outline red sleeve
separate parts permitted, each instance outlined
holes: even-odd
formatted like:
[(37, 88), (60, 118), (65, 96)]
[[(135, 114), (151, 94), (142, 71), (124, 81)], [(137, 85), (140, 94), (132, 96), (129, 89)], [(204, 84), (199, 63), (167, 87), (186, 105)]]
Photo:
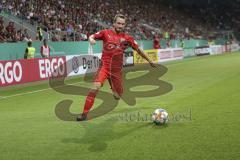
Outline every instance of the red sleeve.
[(127, 39), (127, 40), (131, 47), (135, 50), (139, 48), (138, 44), (137, 43), (134, 39), (133, 37), (129, 36)]
[(94, 39), (100, 40), (104, 40), (104, 32), (105, 34), (104, 30), (102, 30), (98, 32), (94, 34), (93, 33)]

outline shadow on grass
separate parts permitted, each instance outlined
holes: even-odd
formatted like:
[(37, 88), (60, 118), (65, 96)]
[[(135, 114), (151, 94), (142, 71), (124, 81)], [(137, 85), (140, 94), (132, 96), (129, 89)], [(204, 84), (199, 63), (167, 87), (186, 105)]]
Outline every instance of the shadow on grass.
[(91, 152), (100, 152), (106, 150), (108, 146), (108, 142), (110, 142), (117, 139), (120, 139), (142, 128), (153, 125), (151, 124), (153, 123), (143, 123), (139, 125), (132, 125), (125, 130), (120, 132), (115, 132), (114, 130), (114, 126), (117, 122), (117, 121), (114, 117), (106, 120), (102, 123), (98, 124), (94, 123), (86, 122), (81, 123), (81, 126), (85, 129), (85, 133), (83, 137), (81, 138), (68, 138), (62, 139), (63, 144), (64, 143), (73, 143), (85, 145), (88, 145), (88, 150)]

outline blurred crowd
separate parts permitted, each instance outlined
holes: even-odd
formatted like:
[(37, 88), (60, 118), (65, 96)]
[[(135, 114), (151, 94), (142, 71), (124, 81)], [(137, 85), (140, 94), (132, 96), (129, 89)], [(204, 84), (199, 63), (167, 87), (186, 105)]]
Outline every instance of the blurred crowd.
[(221, 1), (213, 0), (208, 0), (207, 3), (201, 4), (196, 3), (186, 6), (182, 6), (180, 7), (182, 11), (196, 19), (200, 19), (206, 23), (208, 27), (208, 29), (217, 30), (238, 30), (239, 32), (240, 26), (239, 28), (240, 20), (240, 16), (239, 18), (240, 10), (240, 0), (233, 0), (229, 1), (225, 0)]
[(10, 22), (6, 25), (4, 25), (4, 21), (2, 17), (0, 17), (0, 42), (12, 42), (25, 41), (29, 41), (31, 40), (31, 36), (28, 33), (27, 29), (22, 29), (16, 30), (14, 24), (14, 22)]
[[(160, 38), (173, 39), (188, 39), (193, 38), (197, 39), (208, 38), (209, 32), (212, 31), (224, 29), (229, 30), (234, 28), (236, 24), (240, 23), (238, 16), (239, 9), (239, 5), (231, 12), (226, 12), (218, 6), (214, 6), (202, 8), (196, 5), (188, 8), (176, 6), (168, 4), (163, 4), (161, 0), (133, 0), (129, 1), (115, 0), (90, 0), (92, 1), (83, 0), (5, 0), (0, 1), (0, 11), (3, 10), (15, 16), (28, 20), (29, 23), (36, 26), (41, 26), (42, 30), (48, 33), (52, 41), (79, 41), (86, 40), (89, 35), (101, 29), (111, 27), (113, 18), (116, 13), (123, 13), (128, 17), (127, 21), (126, 32), (132, 35), (136, 40), (143, 39), (147, 40), (152, 39), (156, 36)], [(0, 41), (20, 41), (26, 39), (37, 39), (39, 38), (27, 36), (27, 31), (24, 30), (14, 31), (14, 24), (10, 24), (4, 28), (2, 21), (1, 26)]]

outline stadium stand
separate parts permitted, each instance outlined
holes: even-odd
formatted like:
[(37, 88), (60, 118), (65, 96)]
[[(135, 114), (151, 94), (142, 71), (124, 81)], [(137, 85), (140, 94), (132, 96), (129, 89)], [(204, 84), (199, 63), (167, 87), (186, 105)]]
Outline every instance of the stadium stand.
[[(43, 30), (49, 34), (49, 38), (53, 41), (79, 41), (86, 40), (89, 35), (101, 29), (110, 27), (112, 24), (112, 17), (117, 13), (124, 13), (128, 18), (128, 24), (125, 30), (132, 35), (138, 40), (143, 39), (147, 40), (152, 39), (157, 33), (162, 39), (167, 31), (171, 39), (188, 39), (192, 38), (197, 39), (208, 39), (210, 35), (215, 35), (211, 37), (216, 38), (217, 34), (215, 34), (216, 30), (230, 30), (235, 29), (238, 31), (240, 30), (234, 26), (239, 26), (240, 21), (236, 15), (239, 15), (239, 5), (235, 5), (238, 1), (229, 2), (229, 7), (233, 8), (234, 12), (227, 12), (223, 9), (219, 10), (220, 5), (209, 5), (206, 7), (198, 3), (200, 5), (192, 4), (190, 3), (189, 7), (179, 5), (175, 2), (172, 4), (162, 0), (162, 4), (157, 0), (135, 0), (129, 1), (113, 0), (94, 0), (90, 1), (82, 0), (33, 0), (3, 0), (0, 4), (0, 10), (15, 16), (27, 20), (31, 25), (41, 26)], [(20, 41), (31, 38), (26, 35), (21, 35), (27, 32), (21, 31), (16, 32), (15, 36), (1, 34), (1, 41)], [(36, 37), (32, 37), (32, 39), (37, 39)]]

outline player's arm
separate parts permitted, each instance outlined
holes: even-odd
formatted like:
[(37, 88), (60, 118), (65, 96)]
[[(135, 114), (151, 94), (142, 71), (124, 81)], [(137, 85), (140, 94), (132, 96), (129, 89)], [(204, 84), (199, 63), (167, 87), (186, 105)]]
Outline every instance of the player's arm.
[(146, 57), (146, 55), (142, 49), (140, 48), (139, 47), (136, 41), (131, 37), (130, 38), (129, 36), (128, 41), (133, 49), (143, 58), (147, 61), (148, 61), (148, 62), (152, 67), (156, 67), (156, 66), (148, 57), (147, 55)]
[(104, 30), (102, 30), (94, 34), (90, 35), (88, 39), (90, 44), (92, 45), (96, 44), (96, 40), (104, 40)]
[(138, 48), (134, 50), (143, 58), (147, 61), (148, 61), (148, 62), (152, 67), (156, 67), (156, 66), (148, 57), (147, 55), (146, 57), (146, 55), (142, 49), (138, 47)]
[(94, 35), (89, 36), (89, 39), (88, 40), (91, 45), (94, 45), (96, 42), (95, 38), (94, 40)]

